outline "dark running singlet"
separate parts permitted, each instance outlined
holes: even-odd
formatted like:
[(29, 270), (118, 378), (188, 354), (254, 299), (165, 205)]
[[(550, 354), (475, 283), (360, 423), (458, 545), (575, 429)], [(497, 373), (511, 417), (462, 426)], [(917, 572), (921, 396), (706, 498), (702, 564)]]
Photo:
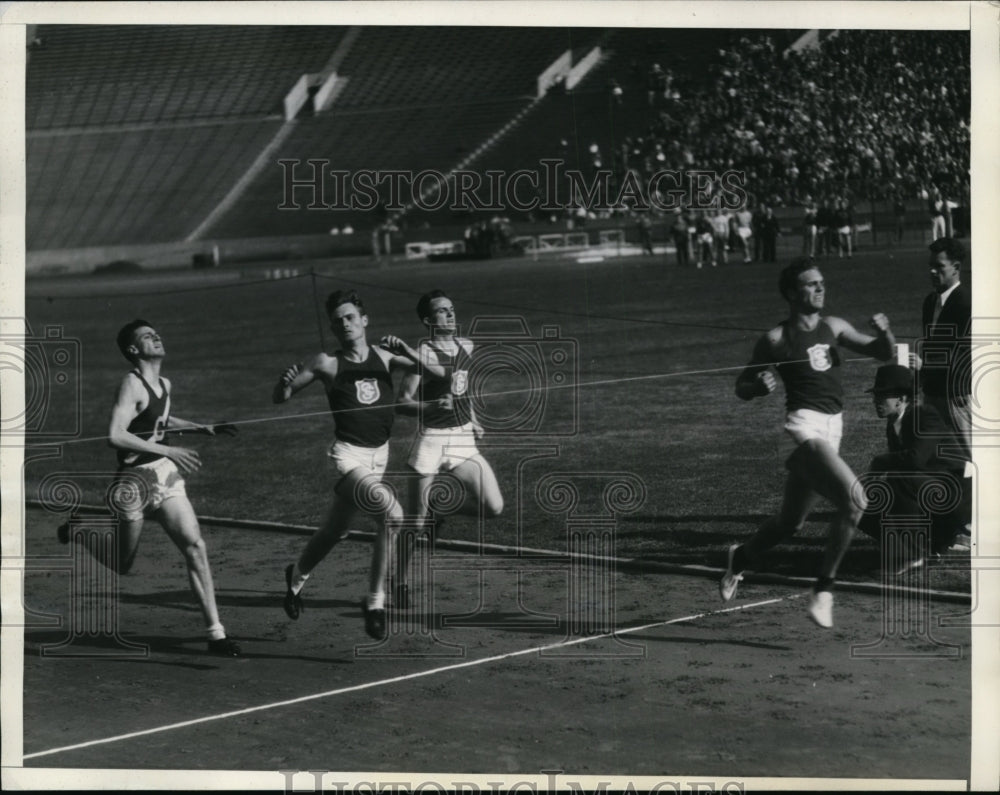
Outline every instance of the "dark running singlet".
[(334, 354), (338, 364), (338, 370), (332, 386), (327, 389), (328, 401), (336, 423), (335, 435), (338, 440), (363, 447), (374, 448), (379, 447), (388, 441), (395, 414), (393, 385), (389, 371), (382, 358), (370, 347), (366, 360), (360, 363), (349, 361), (340, 350)]
[(840, 360), (835, 336), (825, 321), (821, 320), (815, 330), (805, 331), (795, 328), (786, 320), (781, 323), (783, 330), (776, 357), (776, 368), (785, 386), (787, 410), (807, 409), (831, 415), (841, 413), (843, 406), (843, 390), (840, 379)]
[(447, 378), (441, 379), (422, 378), (420, 384), (420, 400), (424, 402), (435, 401), (449, 393), (453, 396), (453, 408), (449, 410), (439, 408), (435, 406), (424, 406), (421, 411), (422, 426), (429, 428), (450, 428), (459, 427), (470, 421), (471, 417), (469, 402), (469, 373), (471, 358), (466, 348), (456, 341), (457, 353), (452, 355), (433, 342), (428, 344), (445, 370)]
[[(149, 397), (149, 402), (146, 408), (132, 420), (127, 429), (131, 433), (147, 441), (168, 445), (169, 441), (165, 437), (165, 430), (169, 418), (170, 400), (163, 378), (159, 379), (160, 395), (158, 396), (137, 370), (130, 373), (137, 377), (145, 388)], [(152, 462), (161, 459), (161, 455), (122, 450), (118, 450), (117, 454), (119, 466), (135, 466)]]

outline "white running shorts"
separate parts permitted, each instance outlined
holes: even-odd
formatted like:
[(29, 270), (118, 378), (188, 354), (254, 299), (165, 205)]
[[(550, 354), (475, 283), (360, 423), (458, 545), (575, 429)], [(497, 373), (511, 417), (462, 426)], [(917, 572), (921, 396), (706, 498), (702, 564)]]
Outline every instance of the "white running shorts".
[(407, 464), (422, 476), (435, 474), (440, 471), (453, 469), (462, 463), (479, 455), (472, 424), (468, 423), (462, 426), (450, 428), (425, 428), (417, 435)]
[(164, 457), (141, 465), (122, 467), (110, 491), (110, 503), (122, 518), (131, 521), (140, 520), (158, 510), (165, 500), (175, 497), (186, 497), (185, 482), (175, 464), (168, 458)]

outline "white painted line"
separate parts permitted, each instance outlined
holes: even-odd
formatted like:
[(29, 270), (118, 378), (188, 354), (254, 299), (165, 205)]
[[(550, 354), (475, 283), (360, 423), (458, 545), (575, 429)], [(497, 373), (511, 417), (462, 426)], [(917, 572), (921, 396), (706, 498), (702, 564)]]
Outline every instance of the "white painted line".
[(27, 760), (168, 731), (239, 716), (393, 684), (517, 657), (643, 631), (663, 626), (695, 620), (709, 616), (745, 610), (799, 598), (804, 594), (792, 594), (787, 596), (765, 600), (637, 626), (593, 636), (589, 636), (449, 665), (409, 674), (323, 692), (278, 702), (270, 703), (129, 733), (23, 755), (22, 759)]

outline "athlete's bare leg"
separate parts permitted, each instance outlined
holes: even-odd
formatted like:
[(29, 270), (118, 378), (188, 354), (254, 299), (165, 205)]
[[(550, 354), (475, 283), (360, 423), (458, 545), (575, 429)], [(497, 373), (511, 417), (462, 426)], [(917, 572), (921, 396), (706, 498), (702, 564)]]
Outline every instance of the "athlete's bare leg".
[[(326, 557), (336, 544), (340, 542), (349, 528), (350, 523), (359, 511), (352, 501), (337, 492), (327, 510), (319, 528), (309, 539), (302, 551), (296, 565), (301, 574), (308, 575)], [(346, 480), (360, 470), (355, 470), (344, 478)]]
[[(496, 476), (488, 462), (482, 456), (477, 454), (450, 470), (449, 474), (457, 479), (462, 487), (465, 499), (455, 513), (477, 517), (494, 518), (500, 515), (505, 505)], [(430, 499), (436, 474), (415, 477), (411, 485), (409, 496), (409, 514), (416, 524), (418, 534), (424, 530), (430, 511)], [(401, 540), (396, 545), (395, 575), (399, 584), (406, 583), (408, 566), (412, 550), (411, 545)]]
[(819, 495), (811, 488), (810, 482), (795, 471), (791, 471), (786, 479), (783, 500), (778, 513), (764, 522), (752, 538), (743, 545), (743, 551), (748, 562), (757, 562), (762, 554), (779, 543), (792, 536), (800, 530), (819, 499)]
[(179, 496), (166, 499), (154, 515), (161, 524), (167, 534), (184, 556), (190, 585), (200, 606), (206, 626), (211, 628), (220, 624), (214, 589), (212, 573), (209, 565), (206, 548), (193, 507), (187, 497)]
[[(115, 528), (115, 542), (113, 547), (105, 543), (105, 539), (101, 533), (87, 533), (82, 536), (74, 534), (73, 541), (82, 541), (87, 552), (102, 565), (119, 574), (127, 574), (134, 563), (144, 524), (144, 518), (132, 519), (119, 518)], [(70, 540), (69, 530), (73, 520), (72, 518), (59, 527), (57, 533), (61, 542), (67, 544)]]
[(820, 578), (834, 578), (840, 563), (850, 544), (856, 527), (867, 505), (861, 484), (848, 466), (829, 443), (814, 438), (800, 445), (789, 459), (789, 465), (795, 467), (810, 484), (813, 490), (832, 502), (837, 514), (830, 526), (825, 554), (819, 571)]
[[(335, 489), (335, 495), (318, 530), (310, 538), (297, 561), (295, 574), (301, 577), (308, 576), (313, 570), (345, 536), (353, 519), (362, 512), (383, 517), (383, 523), (376, 533), (369, 579), (369, 593), (384, 593), (388, 558), (388, 537), (394, 534), (402, 519), (402, 511), (388, 487), (383, 483), (380, 476), (363, 467), (357, 467), (342, 477)], [(298, 590), (302, 585), (297, 580), (293, 585), (293, 590)]]
[[(437, 474), (421, 475), (414, 473), (409, 485), (408, 498), (408, 516), (412, 520), (415, 531), (415, 537), (421, 535), (424, 531), (429, 513), (429, 503), (432, 485)], [(395, 546), (395, 564), (394, 569), (397, 586), (407, 582), (409, 563), (412, 555), (415, 539), (405, 539), (401, 534), (396, 537)]]
[(135, 560), (144, 524), (144, 519), (120, 519), (117, 526), (117, 573), (126, 574), (131, 570)]
[(479, 516), (481, 512), (487, 518), (494, 518), (500, 515), (505, 505), (496, 476), (488, 462), (479, 454), (467, 459), (450, 471), (465, 488), (466, 499), (459, 512), (468, 515)]

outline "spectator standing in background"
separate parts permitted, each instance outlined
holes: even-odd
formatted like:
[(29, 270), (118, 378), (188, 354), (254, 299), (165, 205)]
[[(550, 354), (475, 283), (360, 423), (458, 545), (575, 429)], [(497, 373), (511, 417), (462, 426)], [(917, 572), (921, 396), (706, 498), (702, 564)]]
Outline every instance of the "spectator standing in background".
[(651, 255), (655, 254), (654, 253), (651, 230), (652, 225), (650, 220), (648, 211), (638, 211), (637, 224), (640, 239), (640, 243), (644, 253)]
[(714, 239), (713, 227), (708, 216), (708, 210), (701, 210), (695, 220), (695, 244), (697, 260), (697, 268), (702, 268), (703, 264), (710, 263), (714, 268), (716, 265), (715, 253), (713, 245)]
[(808, 200), (804, 208), (803, 231), (803, 247), (802, 254), (809, 257), (811, 260), (815, 258), (816, 250), (817, 226), (817, 219), (818, 209), (814, 201)]
[(932, 242), (947, 236), (947, 225), (945, 216), (947, 211), (947, 204), (940, 191), (935, 188), (928, 202), (928, 210), (931, 226), (931, 236)]
[(831, 235), (833, 227), (833, 212), (828, 198), (824, 197), (817, 211), (817, 229), (818, 251), (819, 255), (826, 255), (832, 251), (831, 239)]
[(750, 252), (750, 240), (753, 234), (752, 228), (753, 220), (753, 214), (745, 205), (736, 215), (737, 237), (744, 255), (744, 263), (750, 263), (752, 259)]
[(943, 237), (930, 244), (930, 277), (933, 291), (925, 297), (922, 307), (923, 353), (933, 352), (933, 357), (913, 355), (913, 365), (919, 372), (919, 381), (925, 402), (933, 406), (944, 419), (949, 420), (966, 449), (966, 456), (970, 458), (972, 430), (970, 401), (971, 387), (971, 298), (960, 282), (962, 264), (965, 257), (964, 245), (952, 238)]
[(837, 204), (833, 217), (833, 225), (837, 235), (837, 244), (838, 258), (842, 258), (844, 250), (846, 249), (848, 259), (852, 257), (852, 243), (851, 239), (852, 235), (853, 218), (847, 200), (841, 200)]
[(727, 212), (720, 208), (711, 216), (711, 222), (713, 230), (714, 246), (717, 258), (724, 264), (728, 264), (728, 254), (730, 230), (730, 223), (731, 217)]
[(901, 195), (897, 195), (893, 207), (893, 212), (895, 221), (896, 243), (898, 244), (902, 242), (904, 236), (906, 219), (906, 206)]
[(763, 241), (762, 232), (762, 223), (765, 216), (764, 207), (758, 207), (753, 211), (752, 220), (753, 246), (754, 250), (753, 261), (761, 261)]
[(777, 258), (776, 253), (776, 246), (777, 238), (780, 233), (780, 226), (778, 220), (774, 215), (773, 210), (770, 206), (765, 206), (763, 216), (759, 223), (761, 239), (763, 259), (767, 262), (776, 262)]
[(670, 228), (670, 233), (676, 248), (677, 263), (679, 267), (686, 267), (690, 261), (688, 248), (689, 242), (688, 219), (680, 208), (676, 208), (673, 223)]

